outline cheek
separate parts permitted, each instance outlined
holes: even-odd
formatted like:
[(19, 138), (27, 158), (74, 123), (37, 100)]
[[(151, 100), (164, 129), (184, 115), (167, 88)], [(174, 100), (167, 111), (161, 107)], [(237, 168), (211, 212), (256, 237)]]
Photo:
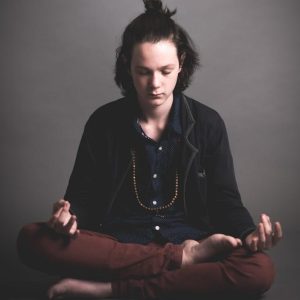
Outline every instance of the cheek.
[(136, 76), (134, 77), (133, 78), (133, 83), (136, 90), (136, 91), (141, 92), (145, 90), (147, 86), (147, 82), (145, 78)]
[(169, 86), (170, 84), (170, 86), (174, 86), (175, 88), (178, 78), (178, 74), (174, 74), (176, 75), (172, 76), (172, 78), (170, 78)]
[(132, 76), (133, 82), (135, 86), (140, 86), (141, 84), (141, 79), (137, 76)]

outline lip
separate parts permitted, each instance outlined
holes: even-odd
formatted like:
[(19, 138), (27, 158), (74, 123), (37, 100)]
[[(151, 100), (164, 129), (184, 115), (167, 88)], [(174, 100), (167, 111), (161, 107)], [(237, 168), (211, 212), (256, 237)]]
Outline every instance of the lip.
[(162, 96), (163, 94), (164, 93), (152, 94), (154, 93), (149, 93), (148, 95), (153, 98), (157, 98)]

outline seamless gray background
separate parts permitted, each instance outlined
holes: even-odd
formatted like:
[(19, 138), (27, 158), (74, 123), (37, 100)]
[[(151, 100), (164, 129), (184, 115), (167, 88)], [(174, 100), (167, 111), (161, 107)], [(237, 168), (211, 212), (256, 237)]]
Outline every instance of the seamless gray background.
[[(142, 0), (0, 0), (0, 140), (1, 254), (0, 274), (3, 281), (37, 275), (20, 264), (15, 251), (15, 241), (19, 229), (25, 223), (47, 219), (50, 215), (52, 204), (64, 194), (84, 125), (89, 115), (99, 106), (120, 97), (120, 93), (113, 80), (113, 71), (116, 48), (119, 44), (122, 31), (129, 21), (143, 11)], [(273, 219), (282, 221), (286, 236), (299, 237), (299, 194), (300, 144), (299, 140), (300, 124), (299, 117), (300, 71), (300, 2), (296, 0), (258, 0), (254, 1), (238, 0), (165, 0), (169, 7), (179, 9), (175, 19), (189, 32), (200, 52), (202, 67), (195, 75), (193, 83), (186, 94), (216, 109), (224, 119), (227, 127), (235, 164), (236, 176), (244, 202), (257, 222), (260, 212), (268, 213)], [(284, 242), (272, 251), (274, 258), (278, 252), (291, 257), (296, 246), (291, 238), (289, 249), (285, 250)]]

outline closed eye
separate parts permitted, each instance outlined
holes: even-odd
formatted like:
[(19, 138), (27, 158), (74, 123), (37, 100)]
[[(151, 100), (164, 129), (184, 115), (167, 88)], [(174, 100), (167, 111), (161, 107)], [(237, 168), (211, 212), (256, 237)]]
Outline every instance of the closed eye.
[(144, 69), (138, 69), (137, 72), (139, 75), (149, 75), (152, 73), (148, 70)]

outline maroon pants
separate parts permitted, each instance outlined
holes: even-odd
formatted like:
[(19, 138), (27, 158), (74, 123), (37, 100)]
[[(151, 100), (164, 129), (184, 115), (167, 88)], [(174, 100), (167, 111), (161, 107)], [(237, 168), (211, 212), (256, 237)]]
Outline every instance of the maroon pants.
[(274, 268), (270, 259), (264, 252), (250, 253), (244, 248), (239, 248), (213, 261), (191, 265), (181, 268), (182, 256), (182, 246), (169, 243), (162, 245), (153, 243), (146, 245), (121, 243), (111, 236), (84, 230), (76, 237), (65, 237), (56, 233), (47, 227), (45, 223), (33, 223), (23, 227), (19, 234), (17, 243), (19, 256), (24, 263), (31, 267), (50, 274), (57, 274), (68, 277), (89, 279), (112, 282), (113, 297), (137, 297), (141, 299), (153, 299), (164, 296), (181, 295), (196, 295), (200, 296), (213, 295), (254, 295), (263, 293), (270, 288), (274, 278)]

